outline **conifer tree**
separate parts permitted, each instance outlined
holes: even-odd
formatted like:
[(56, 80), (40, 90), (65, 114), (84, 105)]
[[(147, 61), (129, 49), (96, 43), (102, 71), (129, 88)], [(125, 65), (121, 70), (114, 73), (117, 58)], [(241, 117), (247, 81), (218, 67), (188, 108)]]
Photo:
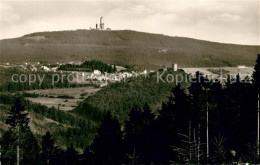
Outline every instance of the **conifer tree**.
[(19, 96), (15, 99), (14, 104), (10, 109), (6, 120), (6, 124), (10, 126), (8, 131), (6, 132), (1, 140), (1, 141), (5, 143), (4, 147), (2, 148), (7, 152), (3, 152), (3, 157), (6, 157), (10, 155), (10, 153), (13, 153), (11, 158), (7, 158), (8, 162), (14, 162), (22, 164), (28, 164), (28, 165), (37, 163), (39, 160), (39, 150), (36, 138), (34, 136), (30, 130), (29, 123), (29, 118), (27, 118), (27, 113), (25, 113), (25, 103), (24, 99)]
[(73, 165), (78, 164), (78, 160), (79, 162), (78, 157), (79, 159), (78, 153), (72, 145), (71, 146), (67, 148), (65, 157), (66, 161), (65, 161), (67, 165)]
[(99, 129), (97, 137), (94, 139), (92, 149), (94, 153), (95, 160), (94, 161), (98, 164), (105, 164), (103, 163), (110, 164), (118, 164), (122, 163), (122, 159), (123, 159), (125, 155), (123, 149), (122, 133), (121, 130), (120, 126), (117, 120), (112, 118), (112, 117), (109, 111), (106, 116), (105, 116)]
[(27, 113), (24, 113), (25, 109), (25, 102), (19, 97), (15, 99), (15, 103), (14, 104), (10, 109), (8, 114), (9, 114), (6, 120), (6, 124), (10, 125), (11, 128), (9, 129), (18, 131), (18, 133), (23, 130), (28, 129), (29, 129), (28, 125), (29, 121), (29, 118), (27, 118)]
[(258, 54), (255, 67), (254, 68), (255, 71), (254, 71), (253, 75), (254, 83), (258, 89), (259, 91), (260, 87), (260, 54)]
[(130, 156), (131, 158), (129, 163), (131, 163), (134, 158), (135, 162), (147, 164), (155, 163), (157, 164), (162, 162), (162, 155), (164, 155), (164, 147), (163, 143), (164, 143), (163, 137), (159, 127), (158, 121), (154, 120), (155, 116), (152, 113), (150, 108), (147, 103), (143, 108), (143, 110), (139, 110), (133, 109), (131, 113), (130, 114), (130, 120), (125, 123), (125, 127), (126, 135), (125, 139), (127, 147), (127, 153), (128, 157)]
[(257, 91), (257, 109), (258, 107), (257, 113), (258, 111), (257, 116), (257, 121), (258, 119), (257, 126), (257, 154), (259, 158), (260, 154), (260, 126), (260, 112), (259, 108), (260, 104), (260, 55), (259, 53), (256, 61), (256, 64), (254, 68), (255, 70), (253, 74), (253, 81)]
[(52, 164), (52, 162), (55, 156), (56, 147), (54, 145), (54, 141), (52, 137), (52, 136), (49, 131), (42, 137), (41, 147), (43, 148), (41, 148), (42, 150), (41, 154), (42, 160), (44, 163), (48, 165), (48, 164)]

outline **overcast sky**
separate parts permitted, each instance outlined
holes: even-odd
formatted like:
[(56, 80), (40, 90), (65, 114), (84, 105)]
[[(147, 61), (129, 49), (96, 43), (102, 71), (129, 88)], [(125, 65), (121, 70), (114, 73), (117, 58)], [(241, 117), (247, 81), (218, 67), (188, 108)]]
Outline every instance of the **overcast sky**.
[(45, 31), (71, 30), (80, 29), (89, 29), (89, 27), (94, 27), (100, 16), (104, 16), (105, 28), (109, 27), (113, 30), (119, 30), (128, 29), (132, 30), (163, 34), (173, 36), (179, 36), (227, 43), (231, 43), (253, 45), (260, 44), (260, 0), (242, 0), (238, 1), (232, 0), (168, 0), (153, 1), (143, 0), (135, 1), (119, 0), (115, 1), (111, 0), (101, 1), (71, 1), (73, 0), (39, 1), (34, 0), (26, 1), (4, 1), (0, 0), (0, 39), (19, 37), (26, 34), (34, 32)]

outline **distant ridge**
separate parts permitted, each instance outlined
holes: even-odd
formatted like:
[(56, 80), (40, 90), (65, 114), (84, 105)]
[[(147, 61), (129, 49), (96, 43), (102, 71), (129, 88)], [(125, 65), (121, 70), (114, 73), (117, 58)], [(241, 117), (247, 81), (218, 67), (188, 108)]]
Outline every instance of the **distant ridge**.
[(84, 61), (82, 60), (99, 60), (108, 63), (122, 65), (139, 65), (143, 67), (157, 67), (167, 65), (171, 65), (171, 63), (178, 63), (179, 66), (186, 67), (233, 66), (242, 65), (253, 66), (255, 63), (256, 56), (260, 51), (260, 46), (251, 46), (231, 44), (226, 44), (181, 37), (173, 37), (165, 35), (140, 32), (127, 30), (109, 31), (87, 30), (78, 30), (74, 31), (66, 31), (44, 32), (40, 32), (29, 34), (19, 38), (0, 40), (0, 63), (10, 62), (11, 63), (34, 62), (40, 61), (55, 62)]

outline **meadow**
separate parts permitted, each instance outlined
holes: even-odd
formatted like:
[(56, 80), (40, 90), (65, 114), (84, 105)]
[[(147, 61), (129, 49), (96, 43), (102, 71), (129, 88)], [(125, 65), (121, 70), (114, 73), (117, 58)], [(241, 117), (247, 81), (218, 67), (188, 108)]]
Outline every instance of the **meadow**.
[(50, 108), (54, 107), (59, 110), (61, 110), (68, 111), (73, 109), (79, 105), (79, 103), (83, 101), (88, 97), (94, 94), (98, 91), (100, 90), (100, 88), (90, 87), (81, 87), (77, 88), (68, 88), (64, 89), (64, 88), (51, 89), (41, 90), (37, 90), (25, 91), (25, 93), (29, 93), (38, 95), (38, 97), (25, 97), (28, 99), (33, 102), (38, 103), (45, 105)]

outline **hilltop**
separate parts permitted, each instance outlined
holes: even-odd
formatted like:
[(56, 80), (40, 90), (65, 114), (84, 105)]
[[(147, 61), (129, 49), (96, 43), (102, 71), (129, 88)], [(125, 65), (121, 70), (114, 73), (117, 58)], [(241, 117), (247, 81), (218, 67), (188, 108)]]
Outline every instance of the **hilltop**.
[(75, 31), (38, 32), (26, 35), (19, 38), (0, 40), (0, 55), (1, 63), (9, 62), (10, 63), (33, 62), (41, 61), (54, 62), (84, 61), (87, 60), (97, 60), (111, 64), (124, 65), (139, 65), (143, 67), (156, 68), (173, 63), (178, 63), (179, 66), (184, 67), (201, 67), (234, 66), (241, 65), (254, 66), (256, 57), (260, 50), (260, 46), (250, 46), (230, 44), (226, 44), (206, 41), (180, 37), (173, 37), (164, 35), (139, 32), (126, 30), (118, 31), (77, 30)]

